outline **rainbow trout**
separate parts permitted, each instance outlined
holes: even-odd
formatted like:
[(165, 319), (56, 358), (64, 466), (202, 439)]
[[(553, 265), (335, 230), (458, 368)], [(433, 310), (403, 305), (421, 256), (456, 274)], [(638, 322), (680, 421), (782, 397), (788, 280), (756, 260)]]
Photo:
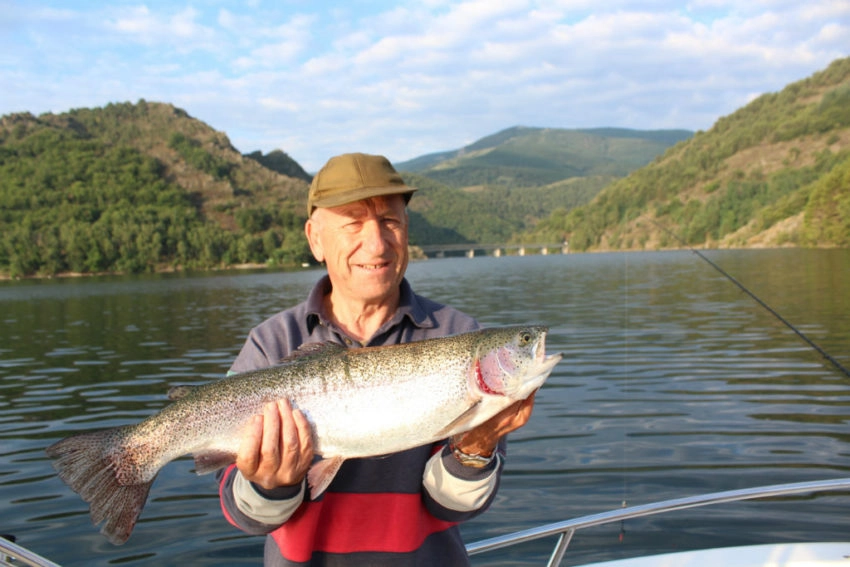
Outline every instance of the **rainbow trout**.
[(485, 329), (453, 336), (389, 346), (352, 349), (333, 344), (307, 345), (280, 365), (236, 375), (189, 389), (181, 398), (140, 423), (71, 436), (46, 448), (59, 477), (88, 503), (93, 524), (104, 522), (101, 531), (114, 545), (127, 541), (145, 504), (151, 486), (160, 468), (184, 454), (193, 454), (197, 474), (213, 472), (234, 462), (244, 426), (269, 402), (285, 399), (303, 412), (313, 429), (315, 453), (321, 457), (307, 473), (312, 498), (317, 498), (328, 485), (345, 459), (383, 455), (439, 441), (477, 426), (518, 400), (524, 399), (541, 386), (562, 356), (545, 354), (546, 327), (528, 326)]

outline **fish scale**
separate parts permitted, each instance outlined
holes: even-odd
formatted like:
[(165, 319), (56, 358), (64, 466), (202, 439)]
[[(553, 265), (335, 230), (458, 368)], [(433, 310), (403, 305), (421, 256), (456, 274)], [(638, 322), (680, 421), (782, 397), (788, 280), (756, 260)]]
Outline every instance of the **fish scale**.
[(308, 471), (312, 499), (324, 492), (345, 459), (378, 456), (433, 443), (473, 428), (519, 400), (525, 399), (542, 385), (562, 355), (545, 355), (546, 326), (518, 326), (487, 329), (446, 337), (381, 347), (347, 349), (339, 345), (305, 345), (291, 358), (277, 366), (231, 376), (215, 382), (184, 390), (181, 398), (138, 424), (74, 435), (46, 448), (59, 477), (90, 504), (90, 517), (112, 543), (120, 544), (128, 539), (143, 508), (156, 475), (163, 466), (182, 455), (193, 454), (198, 474), (212, 472), (235, 462), (243, 430), (254, 415), (261, 414), (265, 404), (285, 399), (303, 412), (311, 426), (316, 454), (322, 456)]

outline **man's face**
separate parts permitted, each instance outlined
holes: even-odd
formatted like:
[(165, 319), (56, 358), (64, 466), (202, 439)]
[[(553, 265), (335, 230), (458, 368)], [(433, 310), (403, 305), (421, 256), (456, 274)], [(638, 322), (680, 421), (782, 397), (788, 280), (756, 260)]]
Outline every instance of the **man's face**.
[(312, 251), (317, 260), (326, 264), (335, 292), (340, 292), (346, 299), (358, 301), (382, 301), (396, 295), (408, 262), (408, 221), (403, 195), (390, 195), (383, 197), (376, 197), (336, 207), (316, 209), (307, 223), (305, 230)]

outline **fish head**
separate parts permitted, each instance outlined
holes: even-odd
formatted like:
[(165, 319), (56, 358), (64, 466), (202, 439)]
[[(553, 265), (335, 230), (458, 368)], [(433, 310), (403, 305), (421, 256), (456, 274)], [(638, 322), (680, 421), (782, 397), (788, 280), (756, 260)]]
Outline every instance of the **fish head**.
[(477, 352), (476, 360), (472, 372), (472, 386), (480, 395), (505, 396), (513, 400), (525, 399), (545, 382), (552, 370), (562, 357), (560, 353), (547, 355), (545, 351), (545, 340), (548, 328), (544, 326), (524, 326), (488, 329), (482, 336)]

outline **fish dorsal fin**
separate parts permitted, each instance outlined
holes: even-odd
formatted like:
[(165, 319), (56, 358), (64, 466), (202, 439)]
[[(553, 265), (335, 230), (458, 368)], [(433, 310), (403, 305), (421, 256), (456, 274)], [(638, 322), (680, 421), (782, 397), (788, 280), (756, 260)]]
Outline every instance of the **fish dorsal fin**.
[(348, 349), (344, 346), (336, 343), (328, 342), (312, 342), (310, 343), (305, 343), (300, 346), (294, 351), (280, 361), (282, 364), (307, 357), (322, 355), (333, 355)]
[(188, 385), (178, 385), (170, 388), (167, 393), (167, 398), (172, 401), (180, 400), (185, 397), (194, 390), (198, 386)]

